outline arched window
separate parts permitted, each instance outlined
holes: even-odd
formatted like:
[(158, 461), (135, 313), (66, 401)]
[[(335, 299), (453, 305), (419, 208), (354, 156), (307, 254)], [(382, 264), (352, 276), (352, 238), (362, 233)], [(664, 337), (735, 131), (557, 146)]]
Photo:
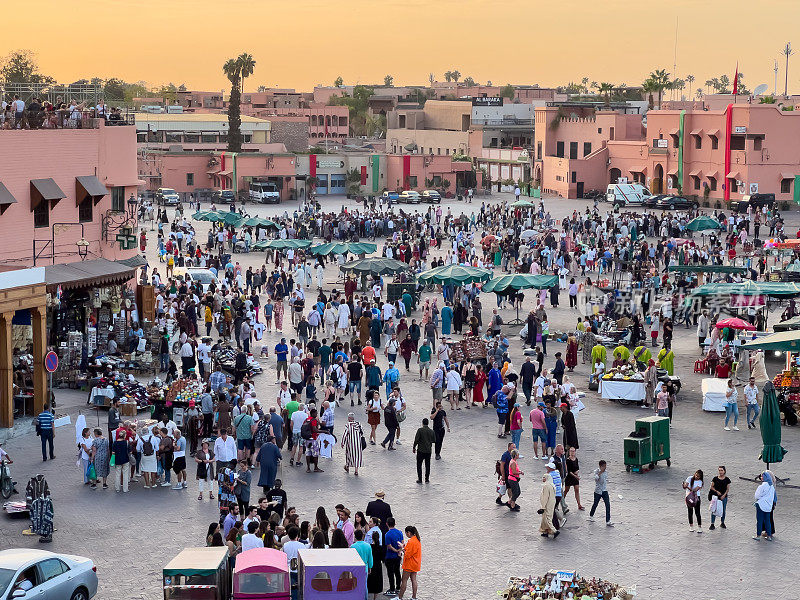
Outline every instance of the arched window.
[(329, 574), (325, 571), (318, 571), (314, 576), (311, 581), (311, 588), (316, 591), (324, 592), (328, 592), (333, 591), (331, 579)]
[(337, 592), (346, 592), (355, 590), (357, 585), (357, 580), (355, 576), (352, 572), (348, 571), (343, 571), (340, 576), (337, 585)]

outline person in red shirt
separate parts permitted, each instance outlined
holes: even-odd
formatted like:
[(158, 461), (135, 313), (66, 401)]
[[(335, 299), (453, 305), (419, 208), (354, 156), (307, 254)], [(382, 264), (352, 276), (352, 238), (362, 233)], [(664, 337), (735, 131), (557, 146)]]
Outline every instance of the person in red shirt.
[(306, 423), (310, 424), (311, 432), (311, 439), (304, 439), (307, 469), (307, 473), (311, 472), (310, 468), (313, 463), (315, 473), (325, 472), (318, 467), (318, 463), (320, 451), (320, 444), (318, 437), (320, 432), (319, 427), (319, 422), (317, 416), (317, 408), (310, 409), (309, 417), (303, 425), (304, 428)]
[(361, 353), (364, 365), (369, 365), (373, 361), (375, 361), (376, 357), (375, 349), (374, 349), (369, 341), (366, 346), (362, 349)]

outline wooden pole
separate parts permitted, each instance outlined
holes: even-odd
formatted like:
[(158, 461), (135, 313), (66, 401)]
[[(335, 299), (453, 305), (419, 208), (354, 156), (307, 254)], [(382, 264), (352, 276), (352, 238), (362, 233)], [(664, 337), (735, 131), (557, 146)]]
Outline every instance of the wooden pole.
[(0, 426), (5, 427), (12, 427), (14, 422), (13, 413), (13, 377), (12, 354), (12, 321), (13, 313), (2, 313), (0, 316)]

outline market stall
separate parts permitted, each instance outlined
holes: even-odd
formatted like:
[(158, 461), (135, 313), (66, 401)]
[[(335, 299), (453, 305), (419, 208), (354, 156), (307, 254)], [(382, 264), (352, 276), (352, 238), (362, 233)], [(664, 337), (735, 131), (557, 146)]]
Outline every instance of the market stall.
[(611, 368), (600, 380), (599, 393), (603, 399), (611, 400), (615, 400), (624, 405), (633, 402), (642, 402), (645, 398), (645, 385), (643, 375), (630, 366)]
[(725, 412), (725, 406), (727, 403), (726, 391), (727, 393), (727, 379), (715, 378), (704, 378), (701, 383), (702, 399), (703, 397), (702, 407), (704, 411), (719, 412)]
[(506, 591), (497, 594), (509, 600), (542, 600), (550, 598), (572, 598), (576, 600), (631, 600), (635, 595), (635, 586), (628, 589), (623, 588), (619, 585), (602, 579), (581, 577), (575, 570), (550, 570), (544, 576), (509, 577)]

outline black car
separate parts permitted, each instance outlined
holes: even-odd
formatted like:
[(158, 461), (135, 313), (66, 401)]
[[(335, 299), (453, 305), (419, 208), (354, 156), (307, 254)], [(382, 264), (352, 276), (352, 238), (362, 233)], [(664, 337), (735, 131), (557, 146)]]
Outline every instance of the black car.
[(749, 206), (754, 210), (759, 209), (765, 206), (771, 208), (775, 202), (775, 194), (771, 193), (755, 193), (757, 194), (744, 195), (741, 200), (730, 200), (730, 209), (739, 213), (743, 213), (747, 212)]
[(657, 206), (657, 202), (662, 199), (671, 197), (671, 196), (664, 194), (652, 195), (654, 196), (647, 197), (642, 201), (643, 206), (652, 208)]
[(665, 210), (678, 210), (695, 209), (699, 206), (698, 202), (681, 196), (663, 196), (655, 201), (654, 208)]

